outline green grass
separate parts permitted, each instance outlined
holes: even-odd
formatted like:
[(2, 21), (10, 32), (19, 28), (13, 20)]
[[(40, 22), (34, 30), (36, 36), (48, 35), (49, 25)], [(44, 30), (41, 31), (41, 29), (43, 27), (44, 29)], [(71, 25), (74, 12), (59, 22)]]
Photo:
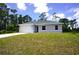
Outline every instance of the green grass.
[(79, 33), (35, 33), (33, 34), (24, 34), (11, 37), (5, 38), (0, 39), (0, 54), (8, 54), (12, 55), (10, 54), (14, 55), (12, 54), (17, 55), (15, 54), (24, 55), (41, 55), (39, 54), (44, 55), (54, 55), (52, 54), (57, 55), (68, 55), (75, 54), (73, 55), (79, 54)]

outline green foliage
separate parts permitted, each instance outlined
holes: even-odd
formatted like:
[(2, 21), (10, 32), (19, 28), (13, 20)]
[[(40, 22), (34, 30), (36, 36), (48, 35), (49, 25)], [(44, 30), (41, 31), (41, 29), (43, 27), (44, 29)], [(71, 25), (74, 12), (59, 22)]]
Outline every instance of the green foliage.
[(47, 20), (46, 13), (47, 12), (42, 12), (44, 13), (41, 13), (39, 17), (39, 21), (46, 21)]
[[(21, 14), (19, 17), (17, 13), (16, 15), (17, 10), (15, 9), (11, 9), (6, 7), (8, 6), (4, 3), (0, 3), (0, 30), (1, 34), (9, 32), (17, 32), (19, 28), (18, 29), (18, 24), (26, 23), (27, 22), (32, 21), (32, 18), (28, 15), (22, 16)], [(11, 14), (9, 14), (9, 11), (13, 13)]]
[(68, 20), (69, 19), (64, 18), (62, 19), (60, 19), (59, 22), (63, 23), (62, 29), (63, 27), (63, 32), (67, 31), (65, 32), (67, 32), (69, 23)]
[(6, 33), (6, 30), (2, 30), (1, 29), (0, 34)]
[(71, 20), (69, 22), (70, 26), (72, 29), (72, 31), (75, 27), (76, 29), (76, 23), (77, 23), (76, 19)]
[(11, 12), (15, 14), (17, 11), (16, 9), (11, 9)]
[(25, 15), (23, 18), (23, 21), (24, 23), (32, 21), (32, 19), (29, 15)]
[(69, 20), (65, 18), (61, 19), (58, 21), (64, 24), (62, 26), (63, 32), (75, 32), (73, 31), (78, 32), (76, 29), (79, 29), (75, 26), (77, 25), (76, 19), (70, 20)]
[(10, 31), (10, 30), (12, 31), (16, 30), (14, 28), (16, 27), (13, 25), (11, 25), (7, 27), (7, 30)]
[(23, 23), (23, 19), (22, 15), (19, 15), (18, 20), (19, 20), (19, 24), (22, 24)]
[(12, 33), (14, 32), (10, 30), (10, 31), (5, 30), (1, 30), (0, 33), (1, 34)]

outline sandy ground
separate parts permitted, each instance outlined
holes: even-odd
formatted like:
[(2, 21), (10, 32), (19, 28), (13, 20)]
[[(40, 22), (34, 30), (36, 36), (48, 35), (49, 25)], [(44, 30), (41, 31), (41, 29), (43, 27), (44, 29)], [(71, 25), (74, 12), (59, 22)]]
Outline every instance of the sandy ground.
[(24, 34), (25, 33), (11, 33), (9, 34), (0, 34), (0, 38), (3, 38), (12, 36)]

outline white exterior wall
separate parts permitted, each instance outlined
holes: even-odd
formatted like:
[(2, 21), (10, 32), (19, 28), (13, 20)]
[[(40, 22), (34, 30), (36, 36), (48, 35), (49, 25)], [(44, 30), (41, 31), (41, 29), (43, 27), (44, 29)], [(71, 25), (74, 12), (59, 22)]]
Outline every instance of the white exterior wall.
[(34, 33), (34, 26), (33, 25), (29, 25), (23, 24), (24, 25), (20, 25), (19, 30), (20, 33)]
[[(38, 32), (62, 32), (62, 24), (58, 24), (58, 30), (55, 30), (55, 24), (48, 24), (50, 25), (46, 24), (40, 24), (42, 25), (37, 25), (38, 27)], [(34, 24), (23, 24), (19, 25), (19, 32), (22, 33), (34, 33), (35, 29), (35, 28)], [(46, 30), (42, 30), (42, 26), (46, 26)], [(57, 24), (56, 23), (56, 25), (57, 25)]]
[[(62, 25), (58, 25), (58, 30), (55, 30), (55, 25), (40, 25), (38, 26), (39, 28), (39, 32), (62, 32)], [(42, 30), (42, 26), (46, 26), (46, 30)]]

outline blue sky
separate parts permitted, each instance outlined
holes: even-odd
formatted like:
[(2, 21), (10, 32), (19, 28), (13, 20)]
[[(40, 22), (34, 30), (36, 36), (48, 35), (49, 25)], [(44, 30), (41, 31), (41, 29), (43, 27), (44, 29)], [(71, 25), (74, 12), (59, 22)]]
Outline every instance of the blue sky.
[[(58, 13), (56, 15), (62, 18), (66, 17), (66, 18), (70, 19), (75, 18), (79, 18), (79, 3), (16, 3), (18, 4), (14, 3), (5, 3), (7, 4), (9, 8), (16, 9), (17, 10), (17, 14), (22, 14), (23, 16), (26, 15), (30, 15), (31, 16), (33, 20), (38, 19), (38, 18), (40, 14), (40, 13), (45, 12), (47, 12), (48, 19), (51, 19), (52, 18), (51, 14), (55, 12)], [(78, 21), (79, 21), (79, 20), (78, 19)]]

